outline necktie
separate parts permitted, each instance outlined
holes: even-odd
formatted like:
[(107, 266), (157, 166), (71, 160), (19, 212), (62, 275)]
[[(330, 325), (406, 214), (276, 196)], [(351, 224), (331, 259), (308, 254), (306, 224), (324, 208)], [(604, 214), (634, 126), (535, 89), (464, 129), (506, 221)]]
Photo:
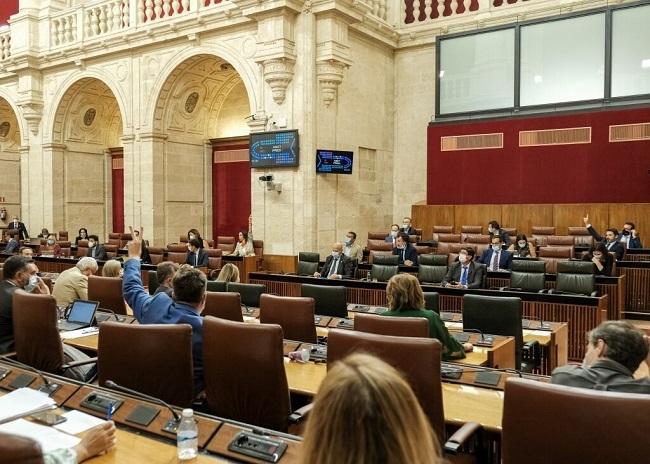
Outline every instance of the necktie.
[(196, 252), (195, 255), (195, 267), (198, 267), (198, 252)]
[(333, 275), (337, 273), (336, 271), (337, 271), (339, 259), (337, 257), (333, 262), (329, 272), (328, 277)]
[(494, 271), (498, 270), (499, 266), (499, 253), (498, 251), (494, 251), (492, 257), (492, 262), (490, 266), (490, 270)]
[(463, 285), (467, 285), (468, 275), (468, 270), (467, 266), (463, 266), (463, 270), (462, 268), (460, 283)]

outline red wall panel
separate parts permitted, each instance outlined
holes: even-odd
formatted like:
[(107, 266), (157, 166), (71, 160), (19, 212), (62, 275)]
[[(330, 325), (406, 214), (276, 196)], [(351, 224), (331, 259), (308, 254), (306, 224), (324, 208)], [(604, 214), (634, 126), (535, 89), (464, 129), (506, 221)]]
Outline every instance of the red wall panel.
[[(609, 125), (650, 122), (650, 107), (624, 110), (614, 110), (488, 120), (431, 124), (428, 129), (427, 204), (559, 203), (650, 202), (650, 141), (609, 143)], [(591, 143), (585, 144), (519, 147), (519, 131), (582, 127), (592, 127)], [(440, 137), (492, 133), (504, 132), (504, 146), (500, 149), (471, 150), (440, 152)]]
[(9, 17), (19, 11), (19, 0), (0, 0), (0, 25), (8, 24)]
[[(251, 195), (250, 164), (248, 160), (232, 162), (213, 163), (212, 172), (213, 218), (213, 225), (212, 238), (216, 240), (217, 236), (237, 236), (238, 231), (248, 229), (248, 219), (251, 213)], [(243, 149), (248, 149), (248, 141), (244, 144), (214, 147), (213, 152)]]

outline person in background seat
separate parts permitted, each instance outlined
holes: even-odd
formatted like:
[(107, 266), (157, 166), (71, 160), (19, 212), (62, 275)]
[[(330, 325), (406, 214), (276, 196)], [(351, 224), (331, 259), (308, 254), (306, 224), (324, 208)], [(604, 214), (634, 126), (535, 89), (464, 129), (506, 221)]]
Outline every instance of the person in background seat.
[(410, 266), (414, 266), (418, 264), (418, 260), (417, 251), (414, 246), (411, 245), (408, 234), (402, 233), (398, 235), (395, 245), (393, 249), (393, 255), (398, 255), (398, 261), (399, 265)]
[(593, 227), (589, 219), (589, 215), (587, 215), (582, 219), (590, 235), (598, 242), (604, 242), (607, 250), (614, 253), (616, 260), (622, 260), (625, 252), (625, 247), (618, 239), (619, 234), (617, 229), (613, 228), (609, 228), (606, 230), (605, 237), (600, 236), (596, 230)]
[(230, 263), (226, 263), (222, 268), (219, 273), (217, 277), (216, 281), (222, 281), (227, 283), (231, 282), (238, 283), (240, 282), (240, 278), (239, 269), (234, 264)]
[(483, 287), (485, 269), (483, 265), (479, 264), (474, 261), (475, 251), (473, 247), (464, 247), (459, 250), (458, 261), (454, 262), (449, 268), (447, 273), (441, 283), (442, 286), (446, 287), (475, 289)]
[(515, 242), (509, 246), (508, 251), (512, 253), (514, 257), (529, 258), (536, 258), (536, 251), (534, 246), (527, 239), (526, 234), (518, 234)]
[(590, 248), (590, 251), (583, 256), (583, 260), (593, 262), (596, 268), (596, 275), (611, 276), (613, 272), (614, 260), (615, 260), (613, 254), (608, 251), (605, 244), (602, 242), (598, 242)]
[(502, 249), (502, 243), (500, 235), (494, 233), (491, 238), (491, 247), (484, 251), (478, 261), (488, 267), (488, 271), (493, 271), (508, 270), (511, 268), (512, 260), (512, 254), (508, 251)]
[(363, 258), (363, 250), (361, 246), (356, 243), (357, 234), (352, 231), (348, 231), (345, 238), (344, 242), (344, 246), (343, 253), (351, 259), (356, 260), (357, 264), (362, 262)]

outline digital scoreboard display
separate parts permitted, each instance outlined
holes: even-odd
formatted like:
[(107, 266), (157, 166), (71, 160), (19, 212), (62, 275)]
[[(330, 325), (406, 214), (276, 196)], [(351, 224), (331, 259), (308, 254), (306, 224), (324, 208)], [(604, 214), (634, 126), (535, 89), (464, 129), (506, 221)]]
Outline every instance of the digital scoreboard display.
[(353, 158), (353, 152), (349, 151), (321, 150), (317, 150), (316, 157), (316, 173), (343, 174), (352, 174)]
[(285, 167), (298, 166), (299, 148), (299, 139), (297, 130), (289, 130), (287, 131), (280, 131), (256, 133), (250, 135), (250, 146), (249, 151), (251, 168)]

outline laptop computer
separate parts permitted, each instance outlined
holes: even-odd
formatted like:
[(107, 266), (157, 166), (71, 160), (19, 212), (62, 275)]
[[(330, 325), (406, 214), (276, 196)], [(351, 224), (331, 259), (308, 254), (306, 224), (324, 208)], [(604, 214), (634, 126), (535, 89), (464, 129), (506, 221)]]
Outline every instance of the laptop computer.
[(63, 331), (67, 331), (79, 329), (91, 326), (95, 316), (95, 314), (100, 302), (83, 300), (74, 300), (66, 320), (59, 321), (58, 329)]

